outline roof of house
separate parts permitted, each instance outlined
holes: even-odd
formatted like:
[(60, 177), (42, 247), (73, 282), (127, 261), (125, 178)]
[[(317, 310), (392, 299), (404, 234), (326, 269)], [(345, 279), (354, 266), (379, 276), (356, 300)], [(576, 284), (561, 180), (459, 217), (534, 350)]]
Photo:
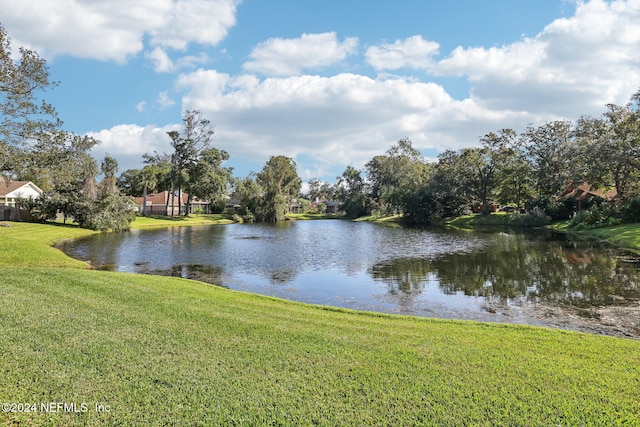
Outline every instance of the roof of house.
[(617, 195), (617, 191), (614, 189), (609, 190), (597, 189), (593, 189), (588, 183), (584, 183), (576, 187), (569, 185), (565, 191), (560, 196), (560, 200), (566, 200), (572, 198), (577, 201), (582, 201), (590, 197), (595, 197), (603, 199), (609, 201), (613, 200)]
[(4, 197), (21, 188), (29, 185), (32, 189), (41, 194), (44, 192), (38, 187), (30, 181), (10, 181), (8, 182), (0, 178), (0, 197)]

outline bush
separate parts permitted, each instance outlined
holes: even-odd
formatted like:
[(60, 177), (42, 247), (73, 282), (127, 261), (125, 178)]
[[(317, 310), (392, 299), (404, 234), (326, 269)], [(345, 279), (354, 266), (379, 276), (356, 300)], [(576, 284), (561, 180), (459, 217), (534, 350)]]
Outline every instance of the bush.
[(546, 212), (538, 207), (535, 207), (525, 214), (515, 213), (511, 219), (511, 225), (522, 227), (540, 227), (548, 225), (552, 220), (550, 216), (546, 214)]
[(621, 208), (620, 216), (623, 222), (628, 223), (635, 223), (640, 222), (640, 197), (634, 197), (625, 203)]
[(613, 203), (604, 203), (599, 205), (594, 205), (587, 209), (576, 212), (570, 220), (570, 226), (577, 230), (615, 225), (622, 223), (623, 210), (621, 210), (619, 206)]
[(571, 218), (576, 209), (575, 202), (571, 199), (561, 202), (557, 201), (555, 197), (539, 197), (526, 203), (526, 208), (531, 211), (536, 208), (543, 210), (552, 220), (565, 220)]

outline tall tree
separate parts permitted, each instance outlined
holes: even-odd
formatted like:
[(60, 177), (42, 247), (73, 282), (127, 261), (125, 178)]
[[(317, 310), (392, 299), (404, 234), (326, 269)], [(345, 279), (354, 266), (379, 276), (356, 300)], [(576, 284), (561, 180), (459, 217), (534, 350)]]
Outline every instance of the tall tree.
[(118, 168), (118, 163), (113, 157), (106, 155), (101, 165), (101, 169), (103, 177), (95, 196), (86, 196), (76, 212), (75, 217), (81, 227), (104, 231), (124, 231), (129, 229), (131, 222), (135, 220), (135, 203), (128, 197), (123, 197), (120, 192), (116, 184), (116, 175)]
[(46, 192), (47, 196), (42, 202), (46, 205), (37, 208), (51, 212), (62, 211), (65, 221), (67, 217), (76, 215), (85, 199), (95, 197), (96, 192), (95, 183), (95, 177), (99, 171), (96, 161), (89, 155), (89, 150), (97, 144), (97, 140), (87, 137), (83, 137), (58, 130), (54, 132), (38, 134), (29, 150), (25, 152), (20, 161), (14, 165), (14, 177), (20, 180), (29, 180), (35, 182)]
[[(216, 149), (211, 146), (214, 131), (210, 121), (204, 117), (199, 110), (185, 110), (183, 117), (183, 128), (181, 132), (173, 130), (167, 133), (171, 139), (172, 153), (144, 155), (146, 163), (158, 165), (170, 164), (169, 182), (170, 200), (173, 207), (175, 197), (178, 196), (178, 206), (181, 211), (182, 197), (182, 191), (189, 188), (203, 194), (203, 186), (198, 183), (198, 179), (210, 179), (211, 168), (205, 174), (205, 164), (213, 165), (215, 170), (228, 179), (229, 174), (227, 169), (219, 167), (219, 162), (228, 159), (228, 153)], [(189, 206), (185, 207), (185, 216), (189, 211)], [(191, 197), (188, 198), (187, 205), (191, 202)]]
[(244, 221), (253, 222), (260, 217), (261, 198), (263, 191), (252, 175), (243, 179), (232, 179), (233, 193), (233, 198), (235, 202), (239, 204), (239, 210), (236, 212), (241, 215)]
[(297, 196), (301, 187), (301, 181), (297, 173), (295, 161), (288, 157), (280, 155), (271, 157), (257, 176), (256, 180), (262, 189), (262, 220), (269, 222), (276, 222), (284, 220), (290, 203), (292, 198)]
[(575, 135), (580, 151), (583, 166), (582, 175), (592, 186), (615, 187), (619, 198), (624, 199), (631, 195), (637, 195), (640, 191), (638, 184), (640, 177), (640, 113), (637, 107), (637, 102), (640, 98), (640, 91), (634, 95), (631, 102), (623, 106), (611, 104), (607, 105), (607, 111), (599, 118), (582, 117), (576, 124)]
[(50, 80), (49, 71), (45, 60), (35, 52), (24, 48), (19, 48), (18, 59), (14, 60), (11, 45), (11, 41), (4, 28), (0, 23), (0, 172), (7, 178), (15, 177), (15, 167), (25, 161), (28, 145), (35, 140), (39, 134), (56, 132), (61, 125), (54, 108), (39, 97), (40, 93), (55, 87), (56, 83)]
[(555, 196), (562, 192), (575, 176), (575, 158), (578, 151), (572, 141), (572, 124), (568, 121), (553, 121), (537, 127), (528, 127), (523, 134), (523, 141), (525, 149), (533, 167), (534, 186), (538, 196)]
[(489, 212), (489, 203), (494, 197), (499, 184), (500, 171), (505, 162), (511, 154), (516, 143), (517, 135), (512, 129), (502, 129), (498, 133), (490, 132), (479, 139), (483, 146), (476, 148), (469, 148), (461, 150), (461, 156), (467, 167), (466, 178), (467, 186), (476, 200), (480, 202), (483, 212)]
[(420, 153), (412, 145), (412, 141), (406, 138), (400, 140), (387, 151), (386, 155), (376, 156), (365, 165), (368, 179), (371, 185), (372, 197), (387, 214), (397, 212), (406, 213), (406, 207), (413, 196), (415, 190), (423, 187), (427, 177), (427, 167)]
[(428, 184), (428, 189), (424, 192), (423, 197), (425, 200), (424, 204), (429, 205), (430, 214), (427, 216), (430, 218), (444, 218), (457, 216), (462, 214), (469, 210), (472, 198), (467, 183), (467, 178), (468, 168), (466, 163), (459, 152), (451, 150), (446, 150), (438, 156), (438, 161), (434, 168), (434, 172)]
[[(186, 110), (183, 116), (183, 132), (173, 131), (168, 132), (174, 152), (171, 155), (171, 160), (172, 170), (171, 174), (172, 184), (172, 192), (171, 196), (173, 197), (175, 191), (179, 195), (178, 200), (178, 205), (180, 209), (182, 197), (181, 198), (182, 191), (188, 183), (189, 179), (189, 175), (197, 165), (203, 151), (210, 148), (214, 132), (211, 122), (203, 116), (201, 112), (197, 110)], [(188, 205), (185, 210), (185, 215), (188, 215)]]
[(337, 199), (341, 201), (340, 209), (344, 211), (347, 217), (352, 218), (356, 218), (362, 216), (371, 214), (372, 208), (372, 201), (369, 195), (369, 188), (366, 182), (362, 176), (362, 172), (352, 166), (348, 166), (337, 179), (336, 188)]
[(318, 200), (319, 201), (332, 199), (334, 196), (334, 191), (333, 187), (329, 184), (324, 182), (318, 178), (313, 178), (308, 181), (309, 187), (308, 198), (312, 201)]
[(196, 163), (188, 169), (189, 177), (184, 189), (188, 192), (188, 204), (190, 204), (194, 196), (202, 200), (208, 200), (213, 207), (223, 208), (226, 200), (227, 192), (227, 187), (230, 182), (232, 174), (232, 168), (223, 167), (222, 164), (230, 158), (226, 151), (212, 148), (202, 150)]
[(497, 198), (500, 203), (504, 205), (509, 204), (514, 204), (519, 207), (523, 207), (526, 201), (532, 197), (533, 193), (533, 168), (529, 159), (526, 154), (518, 144), (506, 151), (502, 159), (498, 173), (498, 181)]

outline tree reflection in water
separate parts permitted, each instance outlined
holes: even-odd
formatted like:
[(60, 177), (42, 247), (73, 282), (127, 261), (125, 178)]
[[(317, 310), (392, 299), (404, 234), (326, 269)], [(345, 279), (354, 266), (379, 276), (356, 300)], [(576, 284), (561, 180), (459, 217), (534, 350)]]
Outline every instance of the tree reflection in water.
[(430, 259), (400, 258), (384, 261), (371, 267), (368, 272), (374, 279), (384, 282), (392, 294), (418, 295), (429, 281), (437, 281), (441, 292), (451, 295), (459, 293), (469, 296), (483, 297), (493, 302), (511, 303), (534, 302), (547, 302), (580, 308), (610, 305), (636, 305), (640, 299), (640, 271), (630, 262), (614, 255), (613, 251), (592, 251), (590, 246), (581, 245), (567, 241), (564, 245), (558, 245), (557, 239), (549, 239), (549, 235), (511, 234), (502, 233), (497, 235), (480, 251), (451, 253)]

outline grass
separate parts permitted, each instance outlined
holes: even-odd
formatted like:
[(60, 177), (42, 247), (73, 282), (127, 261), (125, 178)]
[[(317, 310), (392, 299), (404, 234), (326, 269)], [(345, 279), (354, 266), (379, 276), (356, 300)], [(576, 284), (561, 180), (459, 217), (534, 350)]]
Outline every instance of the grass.
[(480, 227), (510, 226), (511, 218), (510, 214), (503, 212), (499, 212), (486, 215), (475, 214), (462, 216), (450, 219), (446, 221), (446, 225), (452, 227), (462, 229), (470, 229)]
[(304, 213), (298, 214), (290, 213), (285, 216), (289, 219), (294, 220), (311, 220), (334, 219), (343, 219), (345, 218), (343, 214), (322, 214)]
[(402, 216), (400, 213), (395, 215), (373, 215), (360, 217), (354, 220), (357, 222), (367, 222), (388, 223), (398, 223), (402, 222)]
[(184, 216), (176, 216), (172, 217), (168, 216), (157, 216), (137, 217), (135, 221), (131, 224), (131, 229), (138, 229), (156, 227), (181, 226), (207, 225), (218, 224), (229, 224), (233, 222), (228, 215), (222, 214), (201, 214), (197, 215)]
[(553, 230), (564, 232), (580, 237), (602, 241), (611, 245), (627, 249), (640, 254), (640, 223), (625, 224), (587, 229), (575, 230), (571, 229), (569, 221), (559, 221), (548, 226)]
[[(59, 267), (59, 257), (52, 252), (40, 255), (41, 266), (27, 269), (0, 263), (0, 276), (5, 279), (0, 287), (0, 402), (70, 402), (87, 404), (87, 413), (0, 413), (0, 424), (9, 425), (383, 425), (508, 425), (640, 425), (640, 341), (523, 326), (440, 320), (359, 312), (304, 304), (233, 291), (183, 279), (88, 270), (76, 265)], [(0, 230), (0, 241), (11, 239), (45, 246), (61, 236), (58, 227), (35, 224), (20, 224)], [(95, 412), (95, 404), (108, 405), (110, 412)], [(30, 255), (19, 246), (15, 246), (16, 258)]]

